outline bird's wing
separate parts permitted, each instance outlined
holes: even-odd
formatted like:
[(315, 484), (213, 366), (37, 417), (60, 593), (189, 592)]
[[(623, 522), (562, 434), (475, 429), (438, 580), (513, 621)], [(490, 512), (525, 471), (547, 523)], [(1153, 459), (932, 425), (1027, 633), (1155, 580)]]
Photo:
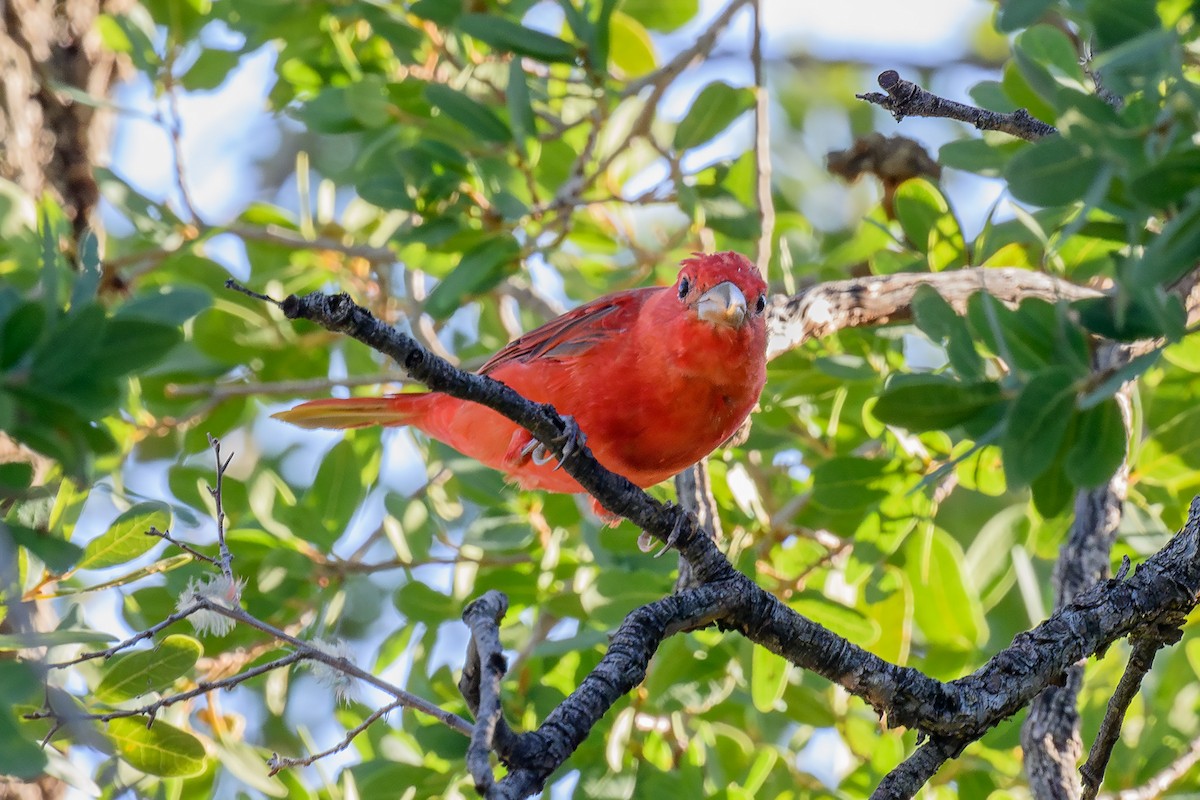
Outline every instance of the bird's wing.
[(580, 306), (515, 339), (498, 352), (479, 369), (479, 374), (487, 374), (502, 366), (512, 363), (527, 363), (539, 360), (560, 361), (578, 356), (600, 343), (631, 328), (639, 310), (651, 296), (662, 288), (641, 288), (611, 294)]

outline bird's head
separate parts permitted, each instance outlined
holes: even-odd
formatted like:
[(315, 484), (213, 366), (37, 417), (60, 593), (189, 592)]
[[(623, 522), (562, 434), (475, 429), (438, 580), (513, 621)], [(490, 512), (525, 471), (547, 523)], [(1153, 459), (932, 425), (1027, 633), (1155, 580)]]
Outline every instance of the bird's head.
[(711, 324), (739, 330), (750, 324), (758, 329), (764, 326), (763, 317), (765, 311), (767, 286), (755, 265), (735, 251), (709, 254), (696, 254), (691, 258), (684, 260), (673, 290), (678, 300), (695, 313), (698, 319)]

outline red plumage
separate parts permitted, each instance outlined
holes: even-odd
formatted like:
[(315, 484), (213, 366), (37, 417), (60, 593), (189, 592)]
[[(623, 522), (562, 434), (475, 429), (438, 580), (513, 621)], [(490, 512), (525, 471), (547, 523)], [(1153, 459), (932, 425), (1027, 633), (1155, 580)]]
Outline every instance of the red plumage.
[[(533, 401), (552, 404), (560, 414), (571, 415), (587, 437), (587, 443), (600, 463), (644, 488), (665, 480), (708, 455), (737, 430), (757, 401), (765, 381), (765, 284), (753, 263), (731, 251), (685, 259), (674, 286), (635, 289), (607, 295), (579, 307), (512, 341), (478, 371), (506, 384)], [(503, 471), (524, 488), (573, 493), (584, 491), (575, 480), (551, 463), (541, 463), (529, 432), (486, 407), (438, 393), (420, 393), (371, 398), (327, 399), (305, 403), (274, 416), (305, 428), (343, 428), (410, 425), (493, 468)]]

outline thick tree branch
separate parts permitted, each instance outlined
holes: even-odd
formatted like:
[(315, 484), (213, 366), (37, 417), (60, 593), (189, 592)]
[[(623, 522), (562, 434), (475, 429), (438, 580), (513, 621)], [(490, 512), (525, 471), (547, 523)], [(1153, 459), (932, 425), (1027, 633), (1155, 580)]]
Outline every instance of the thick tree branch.
[(1102, 294), (1097, 290), (1077, 285), (1044, 273), (1022, 269), (978, 267), (937, 273), (905, 273), (857, 278), (817, 284), (793, 296), (776, 298), (768, 311), (768, 360), (813, 339), (826, 336), (844, 328), (873, 326), (910, 320), (912, 315), (911, 302), (918, 287), (930, 285), (959, 313), (964, 313), (969, 296), (983, 290), (1005, 303), (1014, 304), (1025, 298), (1035, 297), (1054, 302), (1058, 300), (1070, 301)]
[[(607, 509), (627, 518), (663, 542), (676, 532), (678, 550), (690, 562), (699, 585), (633, 611), (616, 633), (602, 662), (538, 729), (505, 742), (496, 736), (497, 753), (511, 770), (487, 792), (492, 797), (515, 797), (538, 791), (613, 704), (642, 681), (650, 658), (667, 635), (713, 623), (736, 631), (801, 667), (814, 671), (867, 701), (893, 726), (910, 727), (934, 737), (935, 751), (972, 742), (994, 725), (1019, 710), (1047, 686), (1059, 680), (1070, 665), (1147, 626), (1172, 623), (1193, 609), (1200, 586), (1200, 503), (1194, 503), (1187, 527), (1127, 580), (1112, 580), (1094, 585), (1033, 630), (1022, 634), (975, 673), (946, 684), (911, 669), (887, 663), (796, 613), (732, 567), (689, 513), (657, 502), (623, 478), (605, 470), (585, 447), (564, 455), (561, 449), (568, 426), (551, 407), (530, 402), (503, 384), (459, 370), (424, 350), (411, 338), (383, 324), (344, 296), (290, 296), (278, 304), (290, 319), (306, 319), (351, 336), (398, 361), (412, 377), (432, 389), (485, 405), (520, 423), (563, 460), (563, 468)], [(885, 313), (878, 302), (864, 305), (880, 318), (898, 314), (919, 283), (931, 282), (924, 276), (897, 276)], [(816, 292), (809, 296), (809, 310), (795, 312), (803, 337), (836, 324), (829, 297), (819, 319), (808, 319)], [(1063, 298), (1092, 292), (1033, 273), (1019, 276), (1040, 287), (1040, 293)], [(1021, 271), (976, 270), (967, 273), (961, 298), (991, 282), (978, 272), (1007, 274)], [(864, 319), (847, 312), (840, 319)]]
[(878, 75), (878, 84), (887, 94), (871, 93), (855, 95), (860, 99), (881, 106), (891, 112), (898, 122), (907, 116), (950, 118), (971, 124), (980, 130), (996, 130), (1029, 141), (1033, 141), (1058, 133), (1056, 128), (1033, 117), (1023, 108), (1008, 114), (995, 112), (949, 100), (933, 94), (909, 81), (902, 79), (895, 70), (886, 70)]

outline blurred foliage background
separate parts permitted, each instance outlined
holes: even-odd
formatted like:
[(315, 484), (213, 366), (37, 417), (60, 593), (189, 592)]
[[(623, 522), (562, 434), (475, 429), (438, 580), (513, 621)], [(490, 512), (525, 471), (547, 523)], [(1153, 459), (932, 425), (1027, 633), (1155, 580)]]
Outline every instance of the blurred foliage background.
[[(850, 276), (1007, 265), (1113, 290), (1109, 299), (1072, 305), (1031, 300), (1012, 310), (979, 294), (961, 318), (932, 292), (920, 294), (913, 324), (843, 332), (776, 357), (749, 438), (709, 460), (729, 557), (793, 608), (885, 658), (948, 680), (972, 670), (1053, 608), (1052, 564), (1071, 522), (1074, 493), (1105, 484), (1128, 456), (1128, 497), (1113, 560), (1153, 553), (1181, 523), (1200, 479), (1199, 347), (1169, 286), (1189, 273), (1200, 255), (1200, 218), (1195, 7), (1181, 0), (1017, 0), (979, 7), (940, 58), (832, 53), (764, 28), (752, 2), (497, 2), (151, 1), (104, 6), (79, 32), (110, 72), (99, 86), (41, 75), (63, 107), (89, 119), (97, 205), (37, 162), (8, 168), (0, 189), (0, 542), (6, 622), (0, 650), (59, 661), (166, 619), (186, 585), (212, 568), (142, 532), (151, 526), (213, 552), (211, 434), (235, 454), (222, 497), (246, 610), (298, 638), (346, 641), (358, 664), (450, 710), (467, 714), (454, 684), (465, 642), (461, 607), (488, 588), (508, 594), (506, 712), (517, 727), (535, 727), (601, 657), (610, 632), (631, 608), (671, 592), (677, 565), (639, 553), (631, 525), (605, 530), (571, 497), (515, 492), (499, 475), (407, 431), (297, 432), (265, 416), (301, 396), (397, 390), (396, 369), (359, 344), (284, 320), (275, 308), (222, 288), (230, 274), (273, 296), (338, 288), (465, 367), (572, 304), (621, 288), (667, 281), (692, 250), (735, 249), (759, 259), (777, 293)], [(50, 774), (100, 797), (471, 797), (462, 736), (412, 712), (396, 712), (318, 766), (267, 777), (269, 754), (302, 755), (328, 747), (386, 701), (364, 686), (343, 703), (308, 670), (281, 671), (161, 711), (156, 722), (73, 723), (39, 748), (50, 724), (24, 719), (45, 697), (36, 660), (0, 660), (0, 775)], [(734, 636), (709, 630), (667, 640), (641, 689), (618, 704), (558, 775), (553, 797), (863, 797), (916, 746), (914, 734), (883, 729), (864, 703)], [(257, 630), (201, 635), (183, 625), (158, 635), (171, 668), (119, 659), (49, 673), (55, 701), (95, 714), (239, 673), (282, 652)], [(1139, 787), (1200, 737), (1200, 643), (1189, 627), (1182, 645), (1162, 653), (1130, 714), (1106, 787)], [(1031, 144), (946, 121), (894, 120), (856, 98), (887, 67), (937, 92), (1003, 112), (1024, 106), (1062, 134)], [(184, 157), (182, 104), (258, 75), (271, 113), (244, 134), (252, 168)], [(1019, 714), (940, 771), (928, 796), (1026, 797), (1019, 743)], [(875, 132), (917, 137), (945, 169), (884, 189), (869, 176), (850, 186), (825, 171), (825, 154)], [(1089, 665), (1080, 707), (1089, 743), (1124, 663), (1116, 652)], [(1120, 370), (1094, 370), (1095, 336), (1166, 341)], [(241, 102), (226, 98), (196, 120), (218, 141)], [(199, 202), (191, 186), (214, 175), (230, 183), (226, 197)], [(165, 161), (135, 148), (148, 126), (168, 144)], [(770, 118), (755, 150), (756, 101)], [(156, 174), (160, 191), (143, 190), (130, 174)], [(1132, 379), (1126, 419), (1115, 394)], [(40, 633), (26, 633), (41, 600)], [(768, 43), (755, 62), (756, 27)]]

